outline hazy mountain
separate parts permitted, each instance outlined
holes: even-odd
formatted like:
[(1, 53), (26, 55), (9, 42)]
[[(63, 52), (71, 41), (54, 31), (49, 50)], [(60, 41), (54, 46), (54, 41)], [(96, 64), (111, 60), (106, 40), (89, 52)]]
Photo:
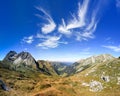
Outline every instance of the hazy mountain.
[(57, 73), (59, 75), (64, 75), (65, 74), (65, 70), (69, 65), (71, 63), (66, 62), (68, 63), (64, 62), (59, 62), (55, 61), (57, 62), (51, 62), (51, 64), (54, 69)]

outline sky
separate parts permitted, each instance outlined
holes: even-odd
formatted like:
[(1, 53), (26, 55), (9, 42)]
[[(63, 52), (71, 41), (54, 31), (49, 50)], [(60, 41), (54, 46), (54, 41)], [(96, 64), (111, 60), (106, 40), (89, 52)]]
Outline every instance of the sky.
[(110, 54), (116, 57), (120, 56), (120, 38), (119, 40), (120, 34), (120, 0), (4, 0), (0, 1), (0, 47), (0, 59), (1, 61), (10, 50), (13, 50), (19, 53), (19, 52), (24, 51), (30, 52), (35, 59), (40, 60), (40, 59), (56, 61), (68, 61), (73, 62), (93, 55), (106, 54)]

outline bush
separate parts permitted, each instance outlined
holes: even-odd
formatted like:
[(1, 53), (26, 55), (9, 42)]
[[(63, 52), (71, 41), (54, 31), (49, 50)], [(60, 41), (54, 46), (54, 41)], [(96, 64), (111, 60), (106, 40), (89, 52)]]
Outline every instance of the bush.
[(51, 87), (51, 84), (44, 84), (40, 86), (40, 89), (48, 88)]

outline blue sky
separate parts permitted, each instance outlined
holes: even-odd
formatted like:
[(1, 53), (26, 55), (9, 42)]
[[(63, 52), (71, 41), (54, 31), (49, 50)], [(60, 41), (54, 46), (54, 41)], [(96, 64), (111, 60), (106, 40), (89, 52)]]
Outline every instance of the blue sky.
[(16, 52), (27, 51), (31, 53), (36, 59), (41, 59), (57, 61), (76, 61), (82, 58), (85, 58), (94, 55), (102, 54), (107, 53), (117, 57), (120, 56), (120, 38), (119, 40), (120, 32), (120, 0), (5, 0), (0, 2), (0, 8), (0, 47), (0, 59), (2, 60), (7, 53), (11, 50), (15, 50)]

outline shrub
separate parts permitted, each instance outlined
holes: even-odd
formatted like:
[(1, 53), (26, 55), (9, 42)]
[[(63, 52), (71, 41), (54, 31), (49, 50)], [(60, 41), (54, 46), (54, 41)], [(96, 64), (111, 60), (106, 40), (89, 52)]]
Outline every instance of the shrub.
[(48, 88), (51, 87), (51, 84), (44, 84), (40, 86), (40, 89)]

